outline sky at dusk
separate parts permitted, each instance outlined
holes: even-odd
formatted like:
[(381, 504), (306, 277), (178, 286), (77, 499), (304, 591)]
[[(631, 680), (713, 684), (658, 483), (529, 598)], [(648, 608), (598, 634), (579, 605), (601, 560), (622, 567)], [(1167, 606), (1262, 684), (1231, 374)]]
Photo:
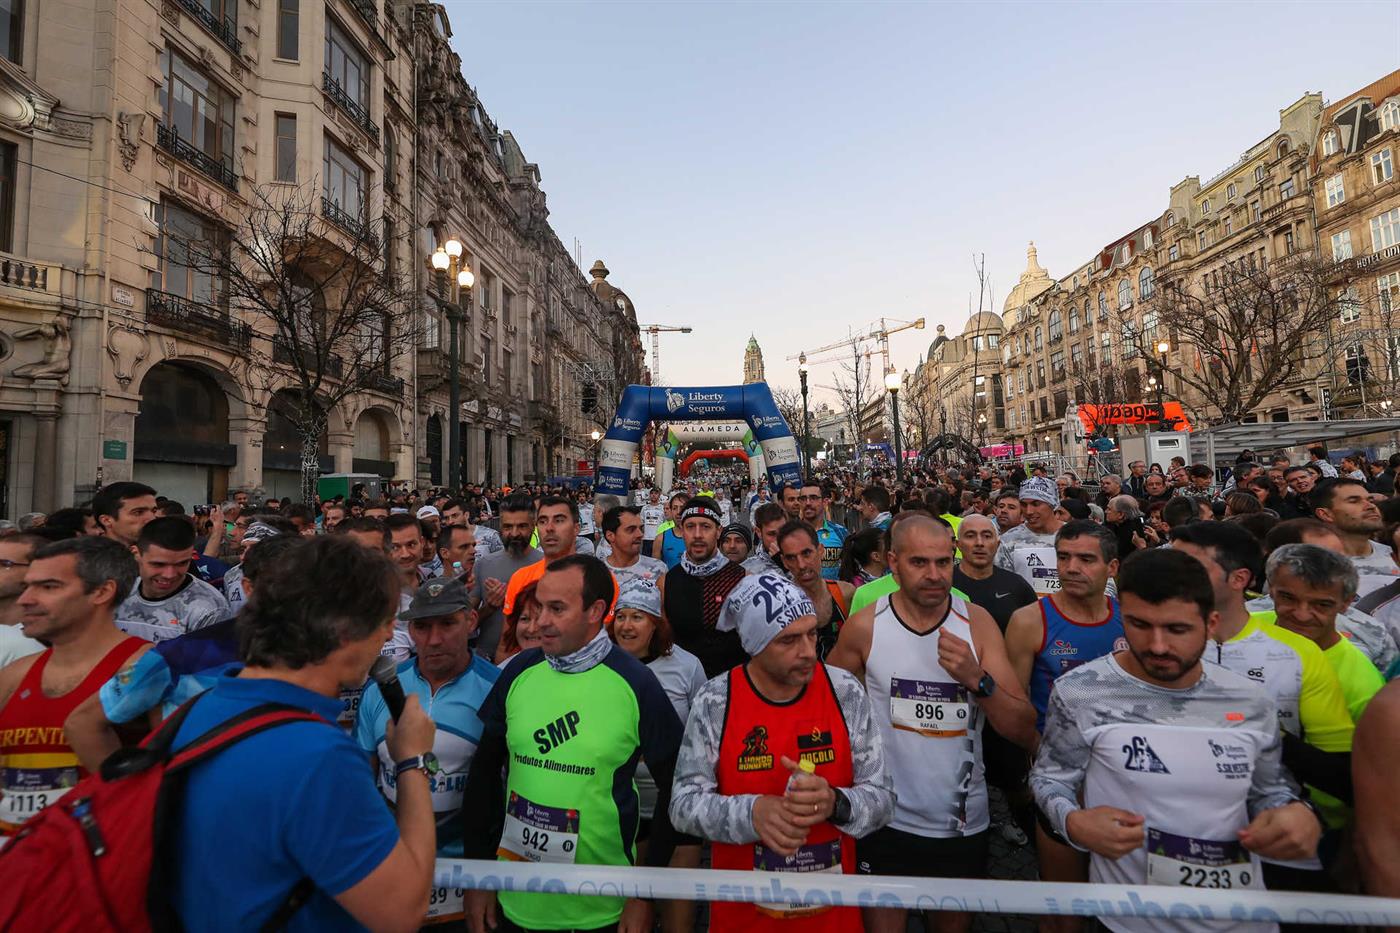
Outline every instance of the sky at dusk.
[[(893, 363), (911, 370), (941, 323), (956, 335), (978, 299), (972, 254), (984, 252), (997, 312), (1022, 271), (1031, 239), (1051, 276), (1065, 275), (1110, 242), (1165, 210), (1170, 186), (1192, 174), (1206, 182), (1277, 127), (1278, 112), (1310, 90), (1336, 102), (1400, 65), (1400, 3), (954, 4), (912, 3), (489, 3), (446, 0), (455, 47), (488, 112), (540, 167), (555, 230), (569, 249), (579, 240), (584, 270), (601, 257), (637, 305), (640, 323), (686, 324), (694, 334), (662, 336), (661, 379), (671, 385), (737, 384), (750, 331), (763, 347), (770, 384), (796, 386), (796, 366), (786, 356), (839, 340), (879, 319), (928, 318), (928, 328), (892, 337)], [(813, 385), (830, 384), (836, 366), (814, 369)]]

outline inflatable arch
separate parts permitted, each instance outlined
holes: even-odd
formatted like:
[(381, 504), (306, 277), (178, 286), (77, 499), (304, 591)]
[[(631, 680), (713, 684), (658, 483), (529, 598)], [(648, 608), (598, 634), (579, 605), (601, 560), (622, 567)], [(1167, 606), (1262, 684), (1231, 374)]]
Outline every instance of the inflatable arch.
[(683, 479), (687, 477), (692, 467), (699, 461), (730, 460), (738, 459), (743, 461), (747, 464), (751, 462), (746, 451), (733, 449), (712, 450), (695, 451), (688, 455), (680, 464), (678, 470), (679, 478)]
[[(644, 433), (651, 421), (685, 421), (730, 422), (742, 419), (751, 429), (742, 438), (730, 436), (727, 440), (743, 441), (746, 450), (755, 444), (762, 452), (761, 461), (750, 451), (751, 476), (758, 460), (758, 477), (766, 466), (771, 487), (776, 492), (788, 483), (801, 480), (797, 444), (785, 419), (780, 415), (765, 382), (737, 386), (690, 388), (654, 387), (633, 384), (624, 389), (618, 408), (600, 444), (594, 492), (626, 496), (629, 490), (633, 459)], [(667, 442), (658, 447), (658, 486), (668, 489), (681, 436), (668, 429)]]
[[(753, 430), (742, 422), (672, 422), (665, 426), (665, 439), (657, 446), (657, 486), (661, 489), (669, 489), (676, 473), (676, 460), (683, 444), (736, 442), (747, 456), (751, 485), (756, 488), (766, 470), (766, 466), (759, 442), (754, 439)], [(683, 478), (688, 470), (681, 470), (680, 474)]]

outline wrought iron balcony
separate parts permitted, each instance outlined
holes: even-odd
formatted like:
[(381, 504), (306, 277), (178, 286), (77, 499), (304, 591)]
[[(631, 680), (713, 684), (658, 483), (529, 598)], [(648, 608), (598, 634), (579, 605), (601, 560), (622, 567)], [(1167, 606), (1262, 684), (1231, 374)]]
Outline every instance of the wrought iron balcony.
[(344, 87), (328, 72), (323, 72), (323, 91), (333, 103), (351, 117), (354, 122), (371, 137), (372, 141), (377, 145), (380, 137), (378, 127), (372, 122), (368, 108), (362, 105), (352, 98)]
[(329, 197), (323, 195), (322, 202), (322, 213), (325, 218), (352, 236), (359, 242), (372, 248), (377, 248), (378, 241), (365, 222), (359, 217), (343, 209), (340, 204)]
[(369, 374), (365, 380), (365, 388), (400, 398), (404, 391), (405, 383), (404, 379), (382, 371), (376, 371)]
[[(272, 339), (272, 355), (274, 362), (289, 365), (294, 365), (296, 361), (294, 350), (284, 339), (279, 336)], [(322, 375), (338, 379), (342, 377), (343, 371), (343, 362), (341, 358), (335, 355), (331, 355), (326, 358), (326, 364)], [(315, 348), (305, 348), (302, 352), (306, 355), (305, 364), (305, 369), (309, 372), (314, 374), (316, 368), (316, 357)]]
[(220, 19), (197, 0), (178, 0), (181, 7), (201, 24), (235, 55), (241, 54), (241, 43), (237, 36), (236, 22), (230, 18)]
[(247, 324), (233, 320), (223, 311), (178, 295), (149, 288), (146, 293), (146, 315), (148, 323), (159, 325), (220, 344), (227, 348), (246, 353), (251, 347), (252, 328)]
[(213, 179), (232, 191), (237, 191), (238, 187), (236, 174), (231, 166), (221, 158), (210, 155), (188, 141), (181, 138), (178, 129), (164, 124), (157, 124), (157, 144), (176, 158), (189, 164), (203, 174)]

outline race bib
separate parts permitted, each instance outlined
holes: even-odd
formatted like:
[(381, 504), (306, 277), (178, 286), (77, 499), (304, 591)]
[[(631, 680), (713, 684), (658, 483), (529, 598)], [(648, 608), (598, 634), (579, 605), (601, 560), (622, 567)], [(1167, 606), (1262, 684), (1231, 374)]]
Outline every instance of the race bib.
[[(839, 837), (828, 842), (803, 846), (792, 856), (781, 855), (760, 844), (754, 846), (754, 870), (775, 872), (822, 873), (842, 874), (841, 843)], [(783, 903), (756, 903), (755, 908), (764, 915), (779, 918), (788, 918), (813, 915), (829, 910), (828, 906), (807, 906), (797, 902)]]
[(952, 738), (966, 735), (970, 713), (967, 692), (960, 684), (891, 678), (890, 691), (890, 713), (893, 727), (935, 738)]
[(462, 921), (464, 917), (464, 902), (465, 888), (434, 887), (430, 890), (429, 905), (425, 920), (425, 925), (431, 925)]
[(1147, 879), (1148, 884), (1223, 889), (1261, 887), (1258, 868), (1252, 862), (1249, 852), (1237, 841), (1204, 840), (1172, 834), (1149, 827), (1147, 833), (1148, 866)]
[(577, 810), (547, 807), (536, 804), (512, 791), (509, 800), (497, 856), (508, 860), (569, 864), (574, 863), (578, 844), (579, 814)]
[(32, 816), (61, 799), (79, 781), (78, 768), (67, 767), (35, 769), (23, 768), (8, 768), (4, 773), (4, 787), (0, 794), (0, 823), (17, 828)]
[(340, 698), (345, 705), (337, 719), (337, 724), (348, 732), (353, 729), (364, 689), (364, 684), (359, 687), (348, 689), (341, 689)]
[(1018, 548), (1011, 553), (1015, 572), (1028, 582), (1037, 595), (1053, 594), (1060, 590), (1056, 553), (1053, 547), (1034, 547), (1030, 548)]

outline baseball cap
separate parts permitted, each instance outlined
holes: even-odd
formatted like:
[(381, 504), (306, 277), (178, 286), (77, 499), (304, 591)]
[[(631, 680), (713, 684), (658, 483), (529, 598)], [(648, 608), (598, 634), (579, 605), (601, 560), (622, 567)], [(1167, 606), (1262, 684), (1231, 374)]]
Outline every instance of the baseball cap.
[(441, 517), (438, 509), (431, 505), (424, 505), (417, 510), (416, 515), (417, 519), (434, 518)]
[(460, 580), (453, 578), (435, 578), (425, 582), (418, 588), (408, 609), (398, 613), (398, 619), (405, 621), (449, 615), (455, 612), (469, 608), (470, 602), (466, 587)]

